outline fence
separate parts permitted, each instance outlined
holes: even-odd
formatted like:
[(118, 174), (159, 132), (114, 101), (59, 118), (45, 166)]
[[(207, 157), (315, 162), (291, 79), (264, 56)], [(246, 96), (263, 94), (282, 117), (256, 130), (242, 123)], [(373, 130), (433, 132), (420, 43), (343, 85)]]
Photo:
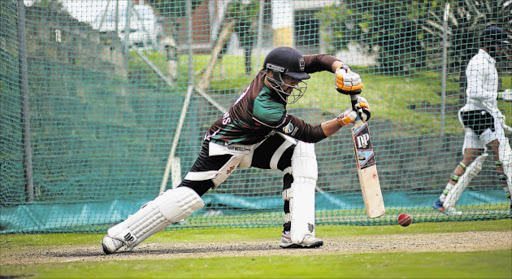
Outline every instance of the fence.
[[(487, 26), (496, 25), (511, 31), (511, 4), (506, 1), (346, 1), (324, 0), (302, 1), (282, 0), (154, 1), (108, 0), (82, 1), (22, 1), (6, 0), (0, 6), (0, 86), (1, 92), (0, 141), (0, 233), (27, 232), (99, 232), (124, 219), (160, 192), (180, 182), (196, 158), (206, 129), (233, 103), (261, 68), (265, 55), (275, 46), (294, 46), (304, 54), (327, 53), (336, 56), (362, 75), (365, 86), (363, 94), (372, 106), (371, 132), (387, 214), (379, 219), (367, 219), (359, 186), (349, 128), (316, 145), (319, 173), (316, 201), (318, 224), (393, 224), (398, 213), (410, 212), (417, 222), (454, 220), (496, 219), (510, 217), (508, 200), (497, 178), (494, 162), (486, 161), (482, 171), (472, 182), (457, 204), (463, 215), (455, 217), (443, 215), (431, 209), (460, 159), (464, 133), (455, 115), (465, 100), (465, 66), (478, 49), (480, 32)], [(222, 186), (203, 195), (206, 207), (172, 228), (215, 226), (278, 226), (283, 222), (281, 172), (249, 169), (237, 170)], [(350, 104), (348, 98), (335, 92), (332, 73), (313, 74), (306, 95), (288, 111), (314, 125), (333, 118)], [(498, 64), (501, 88), (511, 88), (511, 75), (505, 62)], [(499, 106), (511, 126), (512, 109), (509, 103), (500, 102)]]

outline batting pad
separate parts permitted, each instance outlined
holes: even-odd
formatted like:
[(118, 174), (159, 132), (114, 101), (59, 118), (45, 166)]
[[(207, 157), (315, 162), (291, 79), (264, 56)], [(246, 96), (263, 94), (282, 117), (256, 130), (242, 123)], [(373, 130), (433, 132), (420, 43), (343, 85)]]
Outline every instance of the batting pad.
[(476, 177), (481, 170), (484, 162), (488, 156), (487, 152), (483, 154), (476, 158), (466, 169), (463, 175), (459, 177), (459, 179), (447, 195), (443, 204), (444, 208), (454, 207), (460, 196), (465, 190), (474, 177)]
[(500, 139), (499, 152), (499, 160), (501, 161), (504, 173), (506, 175), (507, 179), (507, 186), (509, 190), (509, 194), (510, 192), (512, 195), (512, 150), (510, 146), (508, 138), (503, 138), (505, 139)]
[(187, 187), (179, 187), (175, 189), (168, 190), (160, 195), (152, 201), (146, 204), (138, 211), (133, 215), (129, 216), (126, 220), (116, 225), (108, 230), (108, 235), (113, 238), (123, 241), (127, 246), (126, 250), (128, 251), (132, 249), (137, 245), (152, 235), (162, 230), (171, 224), (179, 221), (189, 216), (194, 212), (204, 207), (204, 203), (200, 196), (193, 190)]
[(314, 144), (301, 142), (298, 143), (294, 150), (292, 157), (292, 173), (294, 180), (291, 186), (290, 211), (291, 215), (291, 238), (292, 242), (297, 244), (301, 243), (306, 235), (315, 236), (315, 190), (318, 173), (317, 163), (314, 148)]

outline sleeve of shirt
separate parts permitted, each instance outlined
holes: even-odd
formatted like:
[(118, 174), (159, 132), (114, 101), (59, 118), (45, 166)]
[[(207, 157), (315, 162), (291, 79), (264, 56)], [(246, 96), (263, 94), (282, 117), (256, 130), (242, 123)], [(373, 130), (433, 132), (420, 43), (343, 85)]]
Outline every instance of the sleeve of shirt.
[(287, 120), (283, 126), (281, 127), (279, 131), (296, 139), (299, 140), (310, 143), (315, 143), (320, 141), (326, 138), (326, 137), (320, 125), (313, 126), (307, 123), (301, 119), (292, 115), (288, 115)]
[(486, 89), (490, 87), (485, 82), (490, 82), (491, 78), (489, 75), (491, 75), (490, 67), (494, 67), (483, 59), (478, 59), (478, 60), (470, 62), (466, 70), (467, 83), (468, 85), (467, 91), (468, 97), (473, 99), (480, 100), (484, 100), (491, 99), (493, 100), (497, 98), (497, 93)]
[(320, 55), (306, 55), (304, 56), (305, 64), (305, 72), (308, 73), (313, 73), (321, 71), (328, 71), (333, 72), (332, 69), (332, 64), (336, 61), (340, 61), (340, 60), (330, 55), (322, 54), (318, 54)]

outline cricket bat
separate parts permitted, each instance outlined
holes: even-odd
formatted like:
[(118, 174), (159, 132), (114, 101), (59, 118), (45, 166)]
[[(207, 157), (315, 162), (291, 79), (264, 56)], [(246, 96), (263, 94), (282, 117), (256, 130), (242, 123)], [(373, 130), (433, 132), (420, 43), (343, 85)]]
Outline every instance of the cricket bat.
[[(375, 158), (375, 156), (371, 142), (368, 123), (362, 121), (359, 114), (351, 130), (352, 130), (353, 141), (359, 179), (363, 197), (368, 217), (371, 218), (376, 218), (385, 214), (385, 208), (379, 180)], [(353, 105), (355, 105), (356, 96), (351, 96)]]

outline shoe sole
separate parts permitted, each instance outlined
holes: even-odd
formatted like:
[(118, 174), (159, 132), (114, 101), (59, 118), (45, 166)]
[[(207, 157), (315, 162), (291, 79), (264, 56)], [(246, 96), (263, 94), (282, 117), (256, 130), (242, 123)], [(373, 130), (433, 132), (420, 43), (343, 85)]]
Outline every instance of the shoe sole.
[[(125, 245), (122, 245), (116, 249), (115, 248), (115, 244), (114, 244), (112, 239), (107, 239), (107, 237), (106, 235), (102, 241), (102, 246), (104, 253), (108, 255), (117, 252), (120, 248), (124, 246)], [(105, 238), (108, 241), (112, 242), (111, 245), (110, 245), (105, 244)], [(114, 247), (114, 249), (109, 249), (109, 245), (111, 247)]]
[(314, 243), (313, 244), (308, 246), (304, 246), (299, 244), (291, 244), (287, 246), (284, 246), (280, 245), (281, 248), (286, 249), (299, 249), (303, 248), (304, 249), (317, 248), (323, 246), (323, 241), (319, 241)]
[(108, 255), (114, 253), (110, 251), (109, 251), (105, 244), (103, 243), (102, 242), (102, 246), (104, 253)]
[(448, 216), (461, 216), (462, 214), (463, 213), (458, 214), (460, 213), (453, 213), (447, 212), (444, 208), (440, 207), (442, 208), (436, 208), (433, 204), (432, 208), (440, 213), (441, 213)]

